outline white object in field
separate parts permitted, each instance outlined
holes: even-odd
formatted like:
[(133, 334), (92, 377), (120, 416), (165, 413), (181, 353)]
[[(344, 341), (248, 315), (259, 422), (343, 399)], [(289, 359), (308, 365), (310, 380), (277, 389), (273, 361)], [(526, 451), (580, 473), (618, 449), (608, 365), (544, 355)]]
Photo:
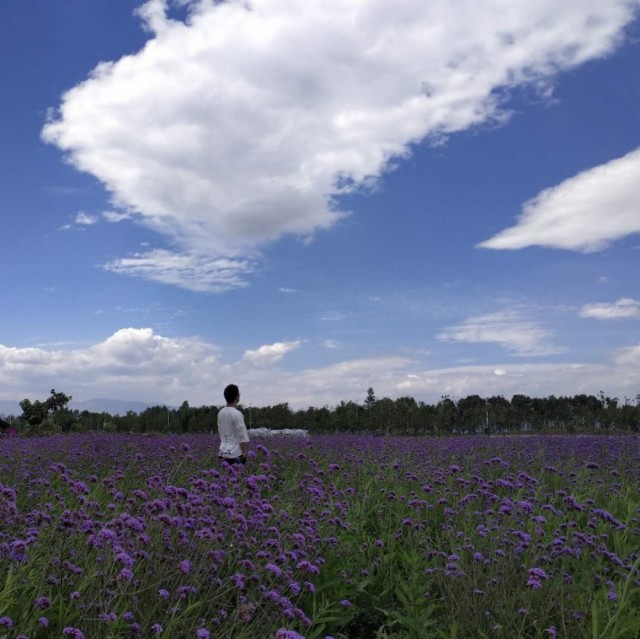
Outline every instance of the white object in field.
[(269, 429), (262, 427), (261, 427), (248, 430), (250, 438), (257, 437), (266, 437), (278, 435), (284, 435), (300, 437), (309, 437), (308, 431), (303, 429)]

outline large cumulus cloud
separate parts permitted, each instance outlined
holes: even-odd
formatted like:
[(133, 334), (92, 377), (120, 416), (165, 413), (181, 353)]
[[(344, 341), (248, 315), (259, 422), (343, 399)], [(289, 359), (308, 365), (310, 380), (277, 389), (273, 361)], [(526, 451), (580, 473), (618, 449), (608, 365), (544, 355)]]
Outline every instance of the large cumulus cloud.
[(345, 214), (337, 200), (341, 194), (369, 187), (423, 139), (433, 140), (506, 115), (501, 90), (527, 83), (545, 83), (560, 71), (611, 52), (638, 5), (637, 0), (530, 0), (515, 3), (511, 0), (408, 0), (399, 4), (381, 0), (264, 0), (217, 2), (202, 0), (186, 1), (190, 16), (185, 22), (169, 19), (164, 0), (149, 0), (138, 12), (152, 36), (140, 51), (96, 66), (88, 79), (67, 91), (42, 133), (44, 140), (60, 147), (74, 166), (97, 177), (112, 195), (113, 206), (163, 235), (168, 245), (106, 263), (108, 269), (200, 291), (216, 291), (245, 284), (261, 247), (286, 233), (305, 236), (334, 225)]

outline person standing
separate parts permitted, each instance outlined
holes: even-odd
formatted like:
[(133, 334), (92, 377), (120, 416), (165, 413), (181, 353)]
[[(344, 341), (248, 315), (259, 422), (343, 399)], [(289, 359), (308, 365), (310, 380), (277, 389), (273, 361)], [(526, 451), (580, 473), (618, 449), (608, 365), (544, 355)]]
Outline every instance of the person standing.
[(227, 403), (218, 413), (217, 418), (218, 432), (220, 437), (219, 458), (231, 464), (246, 464), (249, 445), (249, 437), (244, 420), (243, 414), (236, 407), (240, 400), (240, 392), (238, 386), (230, 383), (224, 390), (224, 396)]

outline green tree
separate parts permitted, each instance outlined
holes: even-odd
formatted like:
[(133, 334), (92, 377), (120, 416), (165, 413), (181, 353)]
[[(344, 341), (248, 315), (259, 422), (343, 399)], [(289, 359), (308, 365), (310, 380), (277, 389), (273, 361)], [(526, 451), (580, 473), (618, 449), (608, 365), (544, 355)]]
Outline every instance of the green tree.
[(55, 389), (51, 389), (49, 398), (45, 402), (48, 411), (54, 413), (64, 409), (66, 409), (68, 403), (71, 401), (72, 397), (60, 392), (56, 392)]
[(480, 432), (485, 428), (487, 420), (487, 406), (485, 400), (478, 395), (471, 395), (458, 400), (457, 407), (460, 417), (460, 422), (465, 432)]
[[(23, 399), (20, 403), (23, 412), (22, 416), (23, 420), (27, 422), (32, 429), (36, 429), (49, 418), (50, 413), (58, 413), (62, 411), (70, 413), (66, 407), (72, 398), (63, 393), (58, 393), (52, 388), (50, 396), (43, 402), (36, 399), (33, 403), (28, 399)], [(69, 415), (65, 414), (65, 418), (59, 420), (59, 425), (64, 428), (70, 425), (74, 420), (69, 421)]]
[(48, 409), (45, 403), (38, 400), (36, 400), (32, 403), (29, 399), (25, 398), (19, 403), (22, 410), (22, 417), (32, 428), (36, 428), (44, 422), (48, 414)]
[(502, 396), (493, 396), (487, 399), (489, 428), (493, 431), (498, 430), (502, 431), (508, 427), (511, 422), (511, 403)]
[(455, 432), (458, 419), (458, 412), (456, 403), (447, 395), (443, 395), (438, 403), (436, 407), (436, 434), (450, 434)]
[(367, 396), (364, 402), (364, 409), (368, 410), (372, 409), (377, 400), (373, 388), (369, 387), (367, 391)]
[(189, 430), (189, 425), (191, 417), (191, 413), (188, 401), (185, 400), (182, 404), (178, 410), (178, 419), (180, 427), (183, 433), (187, 433)]

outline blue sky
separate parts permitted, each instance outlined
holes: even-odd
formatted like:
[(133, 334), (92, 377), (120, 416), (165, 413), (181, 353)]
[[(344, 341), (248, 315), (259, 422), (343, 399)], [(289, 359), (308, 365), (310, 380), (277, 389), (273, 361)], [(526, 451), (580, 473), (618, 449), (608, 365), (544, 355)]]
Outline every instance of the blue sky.
[(640, 390), (640, 2), (573, 0), (423, 2), (260, 0), (249, 2), (94, 0), (90, 3), (27, 0), (0, 6), (0, 91), (5, 98), (0, 126), (2, 246), (0, 257), (0, 400), (46, 397), (51, 387), (83, 400), (99, 397), (179, 405), (221, 403), (221, 389), (231, 381), (241, 385), (244, 402), (259, 405), (287, 402), (296, 407), (363, 400), (370, 385), (379, 397), (409, 395), (432, 403), (442, 396), (599, 393), (634, 399)]

